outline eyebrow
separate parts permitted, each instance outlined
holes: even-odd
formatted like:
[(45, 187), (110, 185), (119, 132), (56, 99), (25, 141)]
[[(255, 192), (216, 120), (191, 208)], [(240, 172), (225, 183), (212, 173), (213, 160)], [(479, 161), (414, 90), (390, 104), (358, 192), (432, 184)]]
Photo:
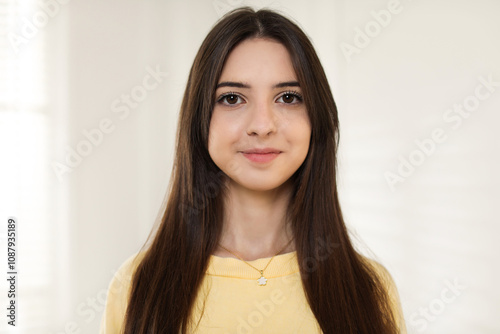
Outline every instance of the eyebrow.
[[(248, 84), (241, 82), (224, 81), (217, 84), (216, 89), (220, 88), (221, 87), (227, 87), (246, 88), (252, 88)], [(274, 85), (272, 88), (295, 87), (300, 87), (300, 86), (299, 82), (295, 81), (287, 81), (285, 82), (280, 82)]]

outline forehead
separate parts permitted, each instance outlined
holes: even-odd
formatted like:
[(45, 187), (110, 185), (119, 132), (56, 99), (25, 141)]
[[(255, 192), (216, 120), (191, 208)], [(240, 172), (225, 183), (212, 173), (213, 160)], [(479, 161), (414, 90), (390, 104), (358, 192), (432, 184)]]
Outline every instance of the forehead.
[(262, 83), (275, 83), (279, 81), (292, 80), (297, 80), (296, 75), (294, 70), (289, 52), (284, 45), (274, 40), (258, 38), (253, 38), (245, 40), (236, 46), (230, 53), (224, 65), (222, 73), (219, 82), (228, 80), (235, 81)]

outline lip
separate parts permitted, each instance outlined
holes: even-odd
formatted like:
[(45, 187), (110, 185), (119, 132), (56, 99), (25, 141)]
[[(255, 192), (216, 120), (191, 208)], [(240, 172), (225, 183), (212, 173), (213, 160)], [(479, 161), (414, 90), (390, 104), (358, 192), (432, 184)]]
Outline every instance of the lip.
[(242, 151), (242, 153), (247, 154), (262, 154), (277, 153), (275, 154), (281, 153), (281, 151), (277, 149), (273, 148), (269, 148), (267, 147), (265, 148), (254, 148)]
[(254, 162), (261, 163), (265, 163), (274, 160), (281, 152), (280, 150), (272, 148), (264, 148), (260, 149), (258, 148), (255, 148), (247, 150), (241, 152), (246, 158)]

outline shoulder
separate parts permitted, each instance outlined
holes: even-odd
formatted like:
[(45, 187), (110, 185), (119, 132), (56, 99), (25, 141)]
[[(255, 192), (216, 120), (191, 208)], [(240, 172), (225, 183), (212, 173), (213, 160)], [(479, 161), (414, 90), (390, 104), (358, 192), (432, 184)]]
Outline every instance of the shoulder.
[(132, 255), (125, 260), (118, 269), (115, 273), (110, 283), (108, 291), (108, 295), (111, 294), (113, 295), (118, 293), (121, 296), (129, 298), (127, 296), (123, 296), (122, 292), (126, 292), (130, 287), (132, 279), (136, 269), (144, 257), (145, 252), (140, 252)]
[(123, 324), (128, 303), (129, 296), (133, 275), (137, 267), (140, 263), (146, 252), (140, 252), (132, 255), (124, 261), (114, 275), (108, 287), (106, 303), (103, 316), (101, 320), (101, 324), (100, 333), (120, 333)]
[(396, 286), (393, 278), (389, 271), (382, 264), (375, 260), (368, 258), (364, 256), (360, 255), (361, 260), (371, 269), (372, 269), (385, 286), (388, 288), (389, 292), (396, 290)]
[(407, 333), (402, 309), (399, 295), (397, 287), (394, 280), (392, 276), (385, 266), (374, 260), (360, 255), (362, 261), (366, 263), (373, 271), (378, 277), (380, 281), (383, 285), (388, 294), (389, 299), (394, 316), (400, 328), (400, 333)]

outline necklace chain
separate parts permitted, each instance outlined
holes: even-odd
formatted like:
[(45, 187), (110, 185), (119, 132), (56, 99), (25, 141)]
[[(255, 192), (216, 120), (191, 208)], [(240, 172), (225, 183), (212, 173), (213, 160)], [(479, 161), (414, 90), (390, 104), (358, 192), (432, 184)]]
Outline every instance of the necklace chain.
[(232, 254), (245, 263), (254, 269), (258, 271), (261, 275), (261, 277), (257, 280), (260, 286), (261, 285), (266, 285), (267, 281), (268, 280), (264, 277), (263, 273), (267, 268), (271, 262), (274, 258), (276, 256), (279, 254), (288, 247), (288, 245), (292, 242), (293, 238), (281, 249), (281, 250), (271, 257), (271, 258), (265, 267), (261, 270), (255, 267), (249, 263), (233, 252), (223, 246), (219, 243), (219, 246), (225, 250)]

